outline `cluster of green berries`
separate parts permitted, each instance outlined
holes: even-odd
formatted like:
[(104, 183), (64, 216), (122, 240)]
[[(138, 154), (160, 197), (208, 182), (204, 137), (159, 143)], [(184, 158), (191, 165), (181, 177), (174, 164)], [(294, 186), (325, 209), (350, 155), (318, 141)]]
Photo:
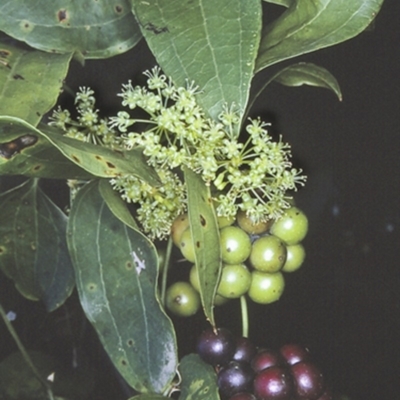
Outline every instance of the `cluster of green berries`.
[[(216, 305), (222, 304), (229, 299), (235, 299), (247, 294), (252, 301), (261, 304), (268, 304), (278, 300), (282, 295), (285, 284), (283, 273), (293, 272), (300, 268), (305, 258), (305, 251), (301, 242), (304, 238), (308, 230), (308, 221), (304, 212), (297, 207), (291, 206), (279, 219), (262, 222), (255, 222), (246, 213), (239, 211), (236, 218), (230, 219), (223, 218), (219, 219), (220, 227), (220, 244), (223, 267), (215, 301)], [(189, 282), (177, 282), (171, 285), (167, 292), (167, 306), (173, 312), (182, 316), (188, 316), (194, 314), (200, 306), (198, 276), (195, 264), (191, 267)], [(172, 239), (179, 248), (184, 258), (191, 263), (195, 263), (195, 250), (187, 216), (183, 215), (175, 220), (172, 229)]]
[[(182, 177), (182, 168), (188, 168), (200, 175), (210, 190), (217, 205), (216, 212), (219, 217), (234, 218), (240, 210), (257, 222), (262, 223), (279, 218), (290, 205), (291, 196), (287, 193), (304, 184), (305, 178), (301, 171), (292, 167), (290, 146), (281, 140), (273, 141), (267, 130), (267, 124), (258, 119), (250, 120), (243, 130), (244, 138), (240, 140), (241, 123), (240, 112), (234, 105), (226, 106), (216, 120), (210, 119), (197, 103), (196, 97), (200, 92), (192, 82), (183, 87), (178, 87), (156, 67), (144, 73), (147, 77), (147, 86), (133, 86), (131, 81), (124, 85), (121, 93), (122, 105), (128, 110), (118, 112), (117, 116), (101, 120), (95, 107), (94, 91), (82, 87), (76, 97), (77, 120), (73, 120), (68, 110), (56, 109), (49, 123), (64, 131), (67, 136), (115, 149), (129, 150), (138, 147), (142, 149), (148, 163), (158, 173), (161, 183), (160, 187), (153, 187), (135, 175), (123, 175), (111, 179), (111, 183), (125, 201), (137, 204), (137, 219), (142, 225), (144, 232), (152, 238), (164, 239), (168, 237), (173, 220), (187, 210), (187, 189)], [(137, 110), (145, 114), (146, 118), (133, 116)]]

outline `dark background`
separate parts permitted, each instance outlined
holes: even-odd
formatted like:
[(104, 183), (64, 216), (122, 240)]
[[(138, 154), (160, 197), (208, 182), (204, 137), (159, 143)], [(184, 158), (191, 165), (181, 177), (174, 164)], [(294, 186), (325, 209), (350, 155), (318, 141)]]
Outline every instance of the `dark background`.
[[(298, 193), (297, 203), (309, 216), (310, 232), (304, 243), (307, 250), (307, 259), (303, 268), (286, 278), (287, 287), (281, 300), (269, 307), (250, 305), (250, 336), (259, 345), (275, 347), (291, 340), (307, 344), (324, 370), (336, 392), (349, 395), (354, 400), (375, 400), (400, 398), (400, 321), (399, 268), (400, 224), (399, 201), (400, 176), (399, 131), (400, 92), (399, 87), (400, 59), (399, 49), (400, 37), (400, 1), (386, 0), (372, 28), (350, 41), (295, 59), (278, 67), (299, 61), (313, 62), (328, 69), (339, 81), (343, 95), (342, 103), (328, 90), (307, 87), (291, 88), (271, 84), (258, 100), (250, 114), (273, 122), (273, 130), (284, 135), (284, 140), (290, 142), (297, 166), (302, 167), (309, 177), (307, 186)], [(154, 66), (154, 61), (142, 41), (133, 51), (105, 61), (87, 61), (85, 68), (74, 63), (66, 83), (74, 90), (83, 85), (93, 87), (99, 95), (98, 108), (112, 114), (119, 108), (116, 96), (122, 82), (135, 78), (145, 69)], [(23, 340), (31, 344), (40, 343), (47, 329), (50, 343), (52, 335), (61, 333), (43, 323), (39, 332), (32, 328), (42, 312), (41, 306), (20, 300), (11, 287), (4, 292), (10, 307), (16, 307)], [(90, 327), (79, 326), (75, 329), (83, 329), (85, 337), (91, 338), (86, 346), (87, 357), (96, 355), (98, 374), (110, 377), (100, 392), (115, 398), (118, 384), (105, 357), (97, 351), (96, 340), (90, 333)], [(176, 321), (182, 353), (193, 351), (196, 336), (205, 324), (202, 317)], [(216, 310), (219, 323), (240, 334), (238, 304)], [(0, 348), (2, 357), (12, 349), (3, 338), (6, 334), (1, 327), (2, 342)], [(255, 79), (255, 85), (261, 85), (271, 72), (263, 73)], [(60, 351), (65, 351), (58, 344), (53, 346)]]

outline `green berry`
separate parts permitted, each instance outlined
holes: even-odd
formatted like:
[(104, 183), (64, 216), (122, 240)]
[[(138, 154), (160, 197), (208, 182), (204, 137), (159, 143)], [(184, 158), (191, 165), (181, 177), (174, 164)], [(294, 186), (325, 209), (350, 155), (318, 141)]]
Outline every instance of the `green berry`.
[(285, 263), (283, 267), (282, 266), (282, 271), (287, 272), (293, 272), (300, 268), (300, 267), (303, 263), (305, 258), (305, 251), (304, 246), (300, 243), (297, 244), (288, 246), (287, 247), (287, 255)]
[(178, 281), (173, 284), (167, 289), (166, 296), (166, 305), (169, 310), (174, 314), (178, 316), (187, 317), (194, 315), (198, 311), (200, 307), (200, 296), (196, 291), (188, 282)]
[(239, 226), (242, 229), (246, 232), (253, 235), (257, 235), (265, 232), (269, 229), (273, 222), (273, 220), (271, 220), (263, 222), (256, 222), (249, 216), (244, 211), (240, 210), (237, 214), (236, 219)]
[(219, 216), (217, 219), (219, 228), (221, 229), (228, 226), (232, 225), (235, 221), (235, 217), (233, 217)]
[[(200, 292), (200, 288), (199, 279), (198, 277), (196, 265), (193, 265), (190, 270), (190, 272), (189, 279), (190, 283), (197, 292)], [(222, 305), (229, 301), (229, 299), (220, 295), (217, 293), (214, 298), (214, 305), (218, 305), (216, 306)]]
[(195, 250), (191, 232), (190, 228), (187, 228), (181, 235), (179, 243), (179, 246), (182, 254), (184, 258), (190, 262), (194, 263), (195, 261)]
[(268, 304), (277, 301), (281, 296), (283, 292), (285, 284), (284, 279), (282, 273), (278, 272), (274, 273), (270, 273), (262, 272), (256, 270), (252, 272), (252, 279), (250, 287), (248, 293), (250, 299), (257, 303), (262, 304)]
[(283, 266), (285, 262), (287, 252), (285, 243), (280, 239), (273, 235), (269, 235), (258, 238), (253, 244), (250, 256), (250, 262), (255, 269), (261, 271), (270, 273), (279, 271)]
[(251, 280), (251, 273), (244, 264), (238, 264), (232, 265), (226, 264), (223, 268), (219, 285), (217, 289), (217, 293), (222, 296), (226, 298), (238, 298), (247, 292), (250, 286)]
[(181, 236), (184, 231), (189, 228), (189, 219), (187, 214), (186, 213), (176, 217), (172, 224), (171, 229), (171, 236), (174, 244), (178, 247), (180, 242)]
[(296, 244), (303, 240), (307, 233), (308, 229), (308, 220), (306, 216), (303, 211), (296, 207), (291, 207), (272, 225), (270, 231), (272, 234), (277, 236), (284, 241), (288, 245)]
[(251, 250), (251, 241), (249, 235), (244, 231), (240, 228), (235, 226), (230, 226), (223, 228), (220, 232), (220, 239), (222, 262), (229, 264), (238, 264), (242, 263), (249, 257)]

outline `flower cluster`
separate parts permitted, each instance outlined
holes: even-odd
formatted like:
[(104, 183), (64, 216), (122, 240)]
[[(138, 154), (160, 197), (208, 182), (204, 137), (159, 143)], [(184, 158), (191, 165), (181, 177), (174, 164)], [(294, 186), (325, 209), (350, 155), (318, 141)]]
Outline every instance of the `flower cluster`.
[[(216, 121), (208, 118), (196, 101), (197, 88), (193, 83), (178, 88), (157, 67), (145, 72), (148, 87), (134, 86), (129, 82), (124, 85), (120, 94), (122, 104), (129, 111), (121, 111), (107, 122), (99, 119), (94, 106), (93, 91), (83, 88), (77, 96), (78, 121), (76, 126), (66, 111), (57, 110), (53, 116), (53, 124), (64, 129), (69, 136), (127, 150), (140, 146), (149, 163), (159, 175), (162, 185), (156, 188), (132, 175), (113, 178), (110, 182), (126, 201), (138, 204), (137, 217), (146, 232), (152, 237), (162, 238), (168, 235), (173, 219), (187, 208), (187, 194), (180, 170), (184, 167), (189, 168), (200, 175), (206, 184), (210, 186), (218, 216), (233, 217), (239, 209), (245, 211), (255, 222), (278, 218), (289, 205), (290, 197), (287, 193), (304, 184), (305, 179), (300, 170), (293, 168), (290, 159), (290, 146), (281, 140), (274, 142), (268, 133), (267, 124), (257, 119), (249, 121), (244, 132), (245, 140), (239, 141), (240, 116), (234, 105), (225, 107)], [(149, 116), (144, 119), (134, 118), (129, 110), (141, 109)]]
[(49, 125), (57, 127), (63, 130), (66, 136), (83, 141), (105, 146), (109, 146), (115, 141), (115, 133), (108, 125), (107, 119), (103, 118), (99, 118), (99, 110), (95, 109), (95, 99), (93, 90), (85, 87), (80, 87), (75, 99), (75, 103), (78, 116), (75, 121), (68, 110), (63, 110), (59, 106), (50, 117)]

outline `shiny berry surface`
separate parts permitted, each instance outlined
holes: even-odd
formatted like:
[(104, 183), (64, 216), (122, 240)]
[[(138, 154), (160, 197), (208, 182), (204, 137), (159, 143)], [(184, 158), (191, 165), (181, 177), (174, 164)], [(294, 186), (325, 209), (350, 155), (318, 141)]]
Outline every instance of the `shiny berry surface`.
[(261, 349), (253, 358), (251, 362), (252, 369), (256, 372), (260, 372), (263, 370), (268, 368), (282, 365), (283, 361), (282, 357), (280, 355), (277, 351), (270, 349)]
[(295, 364), (290, 367), (290, 370), (293, 378), (295, 390), (298, 399), (305, 400), (317, 400), (324, 393), (325, 385), (323, 375), (319, 369), (311, 362), (304, 361)]
[(197, 352), (204, 361), (212, 365), (222, 365), (227, 364), (231, 360), (235, 350), (235, 340), (231, 332), (223, 328), (218, 328), (216, 334), (211, 328), (202, 332), (197, 342)]
[(220, 393), (223, 398), (228, 398), (232, 396), (237, 393), (244, 392), (252, 390), (252, 386), (254, 375), (253, 371), (248, 363), (236, 361), (232, 361), (225, 366), (221, 368), (218, 374), (217, 381), (218, 386)]
[(258, 400), (291, 400), (292, 392), (293, 387), (291, 377), (287, 370), (281, 367), (273, 367), (266, 369), (257, 374), (254, 380), (254, 394)]
[(283, 358), (287, 364), (292, 365), (293, 365), (299, 362), (308, 360), (310, 358), (310, 354), (308, 350), (305, 346), (300, 345), (300, 344), (289, 343), (284, 345), (280, 348), (280, 353)]
[(220, 236), (221, 254), (223, 262), (229, 264), (238, 264), (242, 263), (249, 257), (252, 247), (250, 238), (247, 233), (240, 228), (235, 226), (229, 226), (220, 230)]
[(232, 358), (233, 360), (238, 361), (246, 362), (250, 363), (256, 353), (256, 348), (255, 346), (248, 338), (244, 337), (240, 337), (236, 339), (236, 348)]

